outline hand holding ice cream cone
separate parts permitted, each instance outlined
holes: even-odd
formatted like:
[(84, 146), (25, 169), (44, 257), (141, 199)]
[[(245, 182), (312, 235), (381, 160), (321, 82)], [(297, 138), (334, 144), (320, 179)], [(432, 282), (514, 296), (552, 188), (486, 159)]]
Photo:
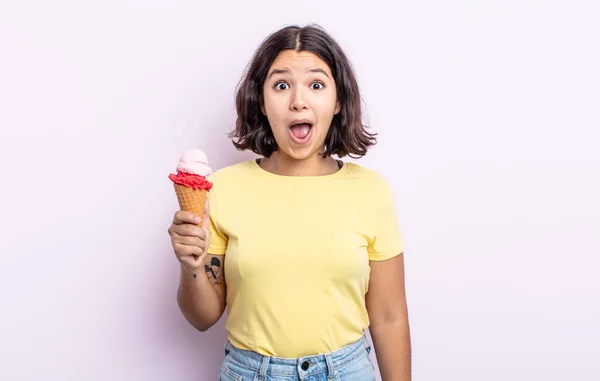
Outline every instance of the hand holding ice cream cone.
[[(169, 233), (171, 237), (172, 244), (176, 257), (184, 268), (190, 271), (200, 269), (205, 261), (208, 251), (207, 249), (210, 243), (209, 222), (208, 218), (202, 219), (195, 214), (184, 210), (180, 210), (175, 213), (172, 224), (169, 229)], [(203, 214), (207, 217), (210, 212), (208, 199), (206, 199)], [(199, 227), (197, 221), (201, 221)]]

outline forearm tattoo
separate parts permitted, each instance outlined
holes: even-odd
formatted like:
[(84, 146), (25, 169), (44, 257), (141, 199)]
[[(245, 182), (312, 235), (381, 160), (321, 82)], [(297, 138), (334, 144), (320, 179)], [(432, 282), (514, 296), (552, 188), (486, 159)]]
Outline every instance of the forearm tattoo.
[(207, 276), (213, 284), (222, 284), (224, 281), (223, 277), (223, 273), (220, 259), (215, 257), (210, 257), (204, 265)]

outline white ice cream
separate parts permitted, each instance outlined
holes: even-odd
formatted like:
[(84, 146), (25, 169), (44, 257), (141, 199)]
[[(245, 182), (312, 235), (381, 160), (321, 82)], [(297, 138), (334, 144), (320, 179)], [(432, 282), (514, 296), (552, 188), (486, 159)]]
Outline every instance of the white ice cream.
[(208, 165), (208, 160), (207, 156), (204, 152), (199, 149), (190, 149), (182, 153), (176, 169), (183, 172), (194, 174), (201, 176), (207, 176), (212, 173), (212, 169)]

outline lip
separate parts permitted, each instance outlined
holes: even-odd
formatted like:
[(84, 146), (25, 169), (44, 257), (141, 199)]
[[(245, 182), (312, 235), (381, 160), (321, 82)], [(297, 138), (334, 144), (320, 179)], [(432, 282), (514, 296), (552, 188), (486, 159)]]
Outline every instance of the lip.
[(289, 124), (289, 128), (290, 127), (297, 124), (310, 124), (311, 126), (311, 128), (314, 124), (313, 122), (307, 119), (295, 119)]

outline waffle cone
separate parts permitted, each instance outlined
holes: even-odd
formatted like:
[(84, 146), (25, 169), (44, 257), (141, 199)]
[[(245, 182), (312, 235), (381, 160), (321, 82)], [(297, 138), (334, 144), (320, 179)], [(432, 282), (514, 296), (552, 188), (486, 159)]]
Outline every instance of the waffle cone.
[(207, 192), (203, 189), (195, 189), (174, 183), (174, 186), (181, 211), (182, 210), (190, 212), (200, 217), (201, 221), (196, 226), (202, 226), (202, 219), (204, 218), (205, 204)]

